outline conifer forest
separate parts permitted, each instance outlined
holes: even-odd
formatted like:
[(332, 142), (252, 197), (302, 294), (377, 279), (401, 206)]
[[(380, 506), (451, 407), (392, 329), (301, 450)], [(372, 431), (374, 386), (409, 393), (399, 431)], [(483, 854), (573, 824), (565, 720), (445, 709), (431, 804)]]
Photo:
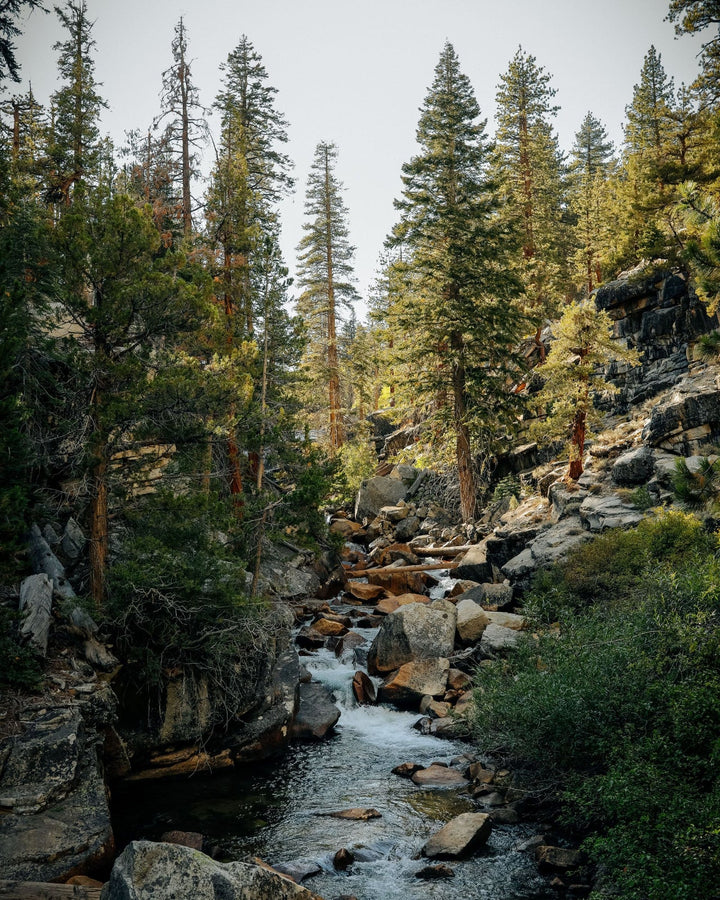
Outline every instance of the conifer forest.
[[(493, 80), (496, 108), (481, 110), (475, 87), (438, 14), (437, 51), (418, 94), (414, 149), (398, 169), (393, 218), (368, 289), (360, 284), (342, 144), (320, 134), (303, 178), (289, 150), (292, 127), (260, 45), (243, 33), (219, 68), (217, 95), (203, 96), (196, 81), (197, 53), (185, 14), (157, 42), (156, 113), (113, 142), (102, 124), (112, 102), (98, 76), (97, 11), (92, 0), (0, 0), (0, 898), (220, 898), (534, 900), (553, 897), (642, 900), (719, 900), (720, 868), (720, 0), (658, 1), (655, 18), (699, 50), (694, 81), (681, 84), (652, 44), (638, 63), (618, 142), (591, 107), (577, 123), (572, 144), (561, 146), (553, 62), (520, 45)], [(53, 91), (38, 97), (21, 50), (24, 31), (51, 17), (61, 37), (42, 51), (56, 65)], [(292, 196), (303, 211), (301, 238), (289, 253), (282, 218)]]

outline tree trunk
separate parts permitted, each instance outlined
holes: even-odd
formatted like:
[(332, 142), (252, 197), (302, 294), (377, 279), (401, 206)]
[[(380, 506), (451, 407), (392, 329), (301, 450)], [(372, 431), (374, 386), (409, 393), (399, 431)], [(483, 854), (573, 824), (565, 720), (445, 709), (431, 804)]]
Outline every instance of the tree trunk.
[(328, 343), (327, 352), (329, 379), (330, 448), (334, 453), (340, 449), (344, 441), (341, 416), (338, 350), (337, 346), (335, 302), (333, 272), (333, 247), (331, 227), (330, 188), (330, 173), (327, 147), (325, 153), (325, 193), (326, 239), (327, 286), (328, 305), (327, 310)]
[(460, 355), (462, 348), (462, 335), (455, 331), (450, 338), (452, 348), (457, 354), (452, 364), (453, 404), (453, 414), (456, 437), (456, 458), (460, 491), (461, 518), (465, 523), (474, 520), (476, 508), (476, 488), (473, 470), (469, 431), (466, 420), (466, 373)]
[[(106, 440), (100, 432), (94, 441), (93, 454), (95, 461), (92, 471), (89, 534), (90, 593), (96, 609), (101, 611), (105, 600), (108, 545), (108, 492), (107, 488), (108, 448)], [(96, 390), (93, 403), (96, 419), (100, 408), (100, 392)]]
[(571, 440), (570, 454), (569, 477), (573, 480), (577, 480), (583, 472), (583, 461), (586, 431), (586, 410), (583, 404), (576, 412), (573, 424)]
[(185, 58), (183, 30), (183, 22), (181, 17), (180, 22), (180, 63), (178, 74), (181, 96), (182, 144), (182, 211), (183, 231), (186, 238), (190, 235), (192, 229), (191, 206), (190, 179), (189, 124), (188, 95), (188, 70)]

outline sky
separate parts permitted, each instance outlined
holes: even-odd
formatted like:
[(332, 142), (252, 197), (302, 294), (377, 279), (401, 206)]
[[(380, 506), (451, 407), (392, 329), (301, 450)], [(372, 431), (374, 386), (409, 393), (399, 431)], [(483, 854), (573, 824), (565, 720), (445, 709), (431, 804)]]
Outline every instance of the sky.
[[(340, 153), (336, 173), (344, 184), (359, 292), (365, 298), (373, 280), (384, 241), (396, 220), (393, 200), (401, 194), (401, 166), (416, 153), (415, 133), (420, 106), (433, 79), (434, 68), (446, 39), (453, 43), (463, 72), (470, 78), (490, 134), (494, 131), (495, 96), (498, 82), (519, 45), (550, 73), (560, 109), (555, 121), (561, 148), (567, 152), (587, 111), (601, 120), (617, 146), (622, 142), (622, 123), (648, 49), (653, 43), (677, 86), (695, 78), (700, 40), (695, 36), (675, 37), (673, 24), (666, 22), (667, 0), (251, 0), (87, 0), (96, 46), (96, 76), (109, 107), (102, 115), (102, 128), (121, 147), (126, 130), (147, 128), (158, 111), (162, 72), (170, 65), (173, 27), (182, 15), (187, 29), (193, 78), (203, 104), (210, 107), (222, 84), (220, 66), (245, 33), (262, 57), (270, 84), (277, 89), (276, 104), (289, 122), (289, 142), (286, 149), (295, 164), (296, 192), (282, 204), (283, 250), (292, 274), (295, 270), (296, 246), (302, 234), (305, 186), (315, 147), (319, 141), (335, 141)], [(33, 12), (22, 24), (24, 33), (17, 43), (24, 85), (30, 80), (37, 99), (45, 103), (57, 86), (55, 42), (63, 36), (55, 15)], [(204, 168), (212, 164), (208, 148)]]

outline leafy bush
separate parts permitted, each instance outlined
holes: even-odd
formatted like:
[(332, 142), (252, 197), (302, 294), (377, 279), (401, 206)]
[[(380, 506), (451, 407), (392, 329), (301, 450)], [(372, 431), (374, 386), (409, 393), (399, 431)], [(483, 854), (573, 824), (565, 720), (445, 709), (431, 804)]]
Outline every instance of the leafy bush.
[[(720, 878), (720, 632), (720, 568), (716, 537), (704, 532), (700, 523), (685, 514), (669, 513), (626, 532), (611, 533), (577, 549), (565, 565), (554, 569), (555, 597), (543, 604), (542, 593), (552, 582), (547, 573), (536, 581), (534, 603), (546, 620), (551, 607), (560, 613), (560, 634), (547, 632), (526, 637), (517, 654), (478, 671), (474, 728), (484, 748), (500, 751), (532, 770), (535, 778), (562, 799), (564, 822), (587, 836), (585, 847), (606, 872), (608, 889), (619, 897), (694, 900), (714, 897)], [(573, 592), (581, 587), (580, 602)]]
[(345, 443), (338, 453), (340, 465), (335, 487), (340, 501), (344, 503), (349, 503), (353, 502), (362, 482), (373, 475), (378, 463), (377, 458), (367, 438), (361, 437)]

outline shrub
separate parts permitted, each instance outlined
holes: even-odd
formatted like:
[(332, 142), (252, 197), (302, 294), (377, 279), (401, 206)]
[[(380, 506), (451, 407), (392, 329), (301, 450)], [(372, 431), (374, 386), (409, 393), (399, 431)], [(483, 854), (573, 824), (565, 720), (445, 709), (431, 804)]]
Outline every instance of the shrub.
[[(474, 729), (484, 748), (502, 752), (534, 773), (535, 778), (562, 801), (564, 822), (586, 835), (585, 847), (606, 872), (607, 889), (616, 897), (691, 900), (714, 897), (720, 878), (720, 646), (720, 568), (716, 536), (706, 533), (698, 521), (681, 513), (667, 513), (626, 532), (609, 533), (577, 549), (565, 564), (544, 575), (536, 581), (534, 603), (546, 620), (550, 611), (560, 611), (560, 635), (540, 632), (529, 636), (509, 659), (477, 670)], [(543, 602), (542, 593), (552, 587), (553, 597)], [(609, 600), (604, 592), (616, 584)], [(581, 587), (581, 603), (573, 592)]]
[(361, 485), (362, 481), (372, 476), (377, 466), (377, 458), (368, 439), (361, 437), (345, 443), (338, 453), (340, 464), (339, 476), (336, 483), (336, 489), (340, 500), (344, 503), (352, 503)]

